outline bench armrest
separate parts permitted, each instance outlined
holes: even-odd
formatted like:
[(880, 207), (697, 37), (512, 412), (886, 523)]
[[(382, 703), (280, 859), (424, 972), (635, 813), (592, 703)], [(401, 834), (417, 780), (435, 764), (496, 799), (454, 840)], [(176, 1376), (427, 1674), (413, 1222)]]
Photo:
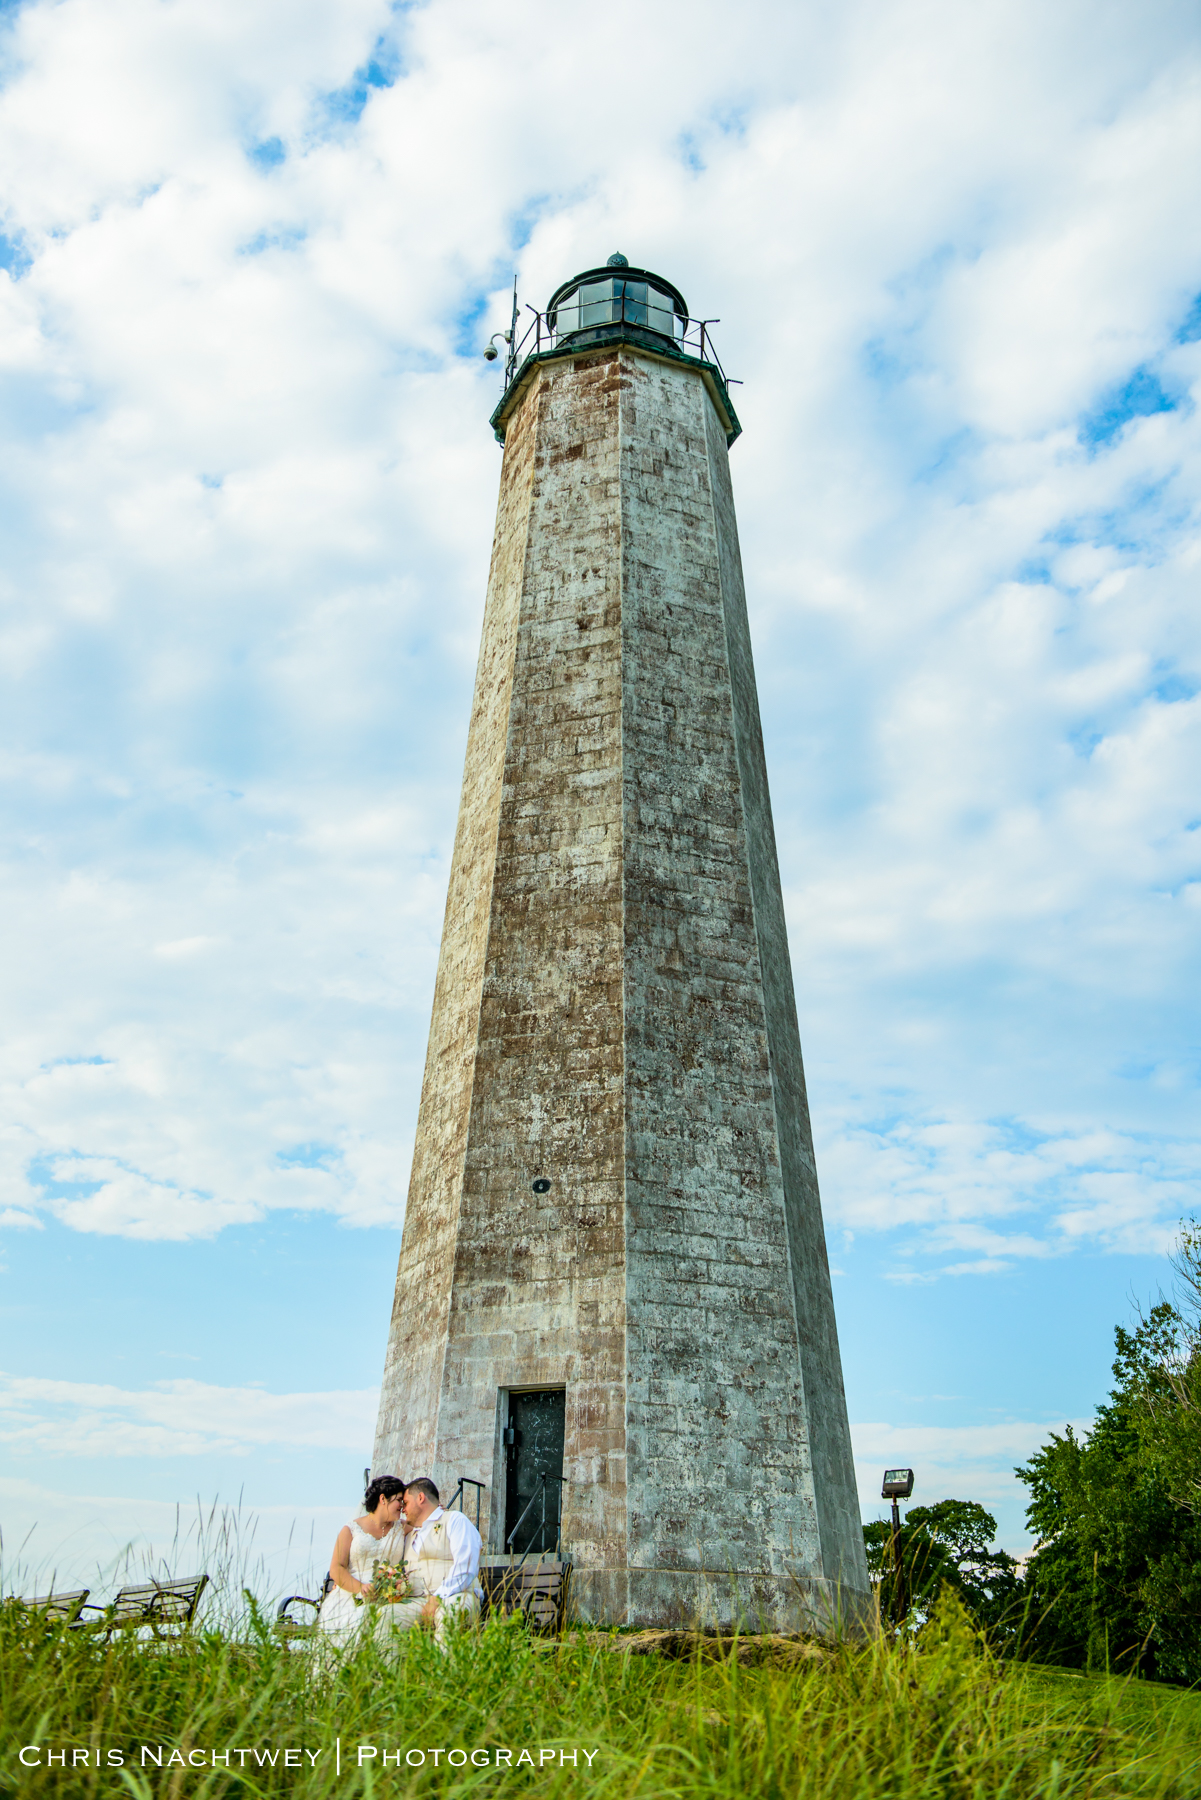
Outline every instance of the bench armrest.
[[(70, 1622), (72, 1627), (94, 1627), (105, 1622), (111, 1610), (111, 1606), (98, 1603), (87, 1602), (81, 1605), (74, 1617)], [(96, 1618), (85, 1618), (84, 1614), (96, 1614)]]
[(315, 1614), (320, 1612), (321, 1601), (307, 1596), (299, 1595), (290, 1595), (280, 1601), (276, 1613), (276, 1622), (293, 1625), (300, 1623), (289, 1616), (288, 1609), (295, 1604), (299, 1604), (313, 1608)]

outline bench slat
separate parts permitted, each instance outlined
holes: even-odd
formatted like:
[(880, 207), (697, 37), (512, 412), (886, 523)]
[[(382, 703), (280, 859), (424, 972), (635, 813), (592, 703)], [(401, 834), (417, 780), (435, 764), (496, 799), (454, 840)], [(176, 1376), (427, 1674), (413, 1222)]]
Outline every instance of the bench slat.
[(485, 1594), (485, 1610), (505, 1614), (521, 1612), (535, 1629), (555, 1629), (561, 1625), (565, 1616), (571, 1565), (569, 1560), (557, 1560), (552, 1564), (516, 1565), (497, 1561), (480, 1567), (480, 1575)]
[(203, 1576), (182, 1580), (135, 1584), (122, 1588), (107, 1606), (90, 1605), (86, 1610), (101, 1615), (97, 1618), (78, 1618), (73, 1622), (84, 1628), (105, 1631), (106, 1635), (114, 1630), (149, 1626), (157, 1635), (159, 1626), (185, 1627), (190, 1623), (209, 1578)]
[(71, 1621), (77, 1616), (91, 1589), (85, 1588), (61, 1593), (30, 1597), (14, 1597), (15, 1602), (26, 1609), (38, 1611), (48, 1618)]

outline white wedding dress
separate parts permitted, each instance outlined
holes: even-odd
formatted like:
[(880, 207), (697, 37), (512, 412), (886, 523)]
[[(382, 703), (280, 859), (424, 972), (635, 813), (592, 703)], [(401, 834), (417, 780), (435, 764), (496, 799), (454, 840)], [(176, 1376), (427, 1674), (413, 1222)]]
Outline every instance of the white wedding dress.
[[(358, 1581), (371, 1584), (377, 1562), (400, 1563), (404, 1547), (404, 1523), (400, 1520), (381, 1538), (374, 1537), (353, 1520), (348, 1523), (351, 1537), (349, 1557), (350, 1574)], [(322, 1603), (318, 1617), (319, 1628), (335, 1643), (347, 1645), (366, 1623), (369, 1630), (376, 1622), (377, 1609), (369, 1604), (355, 1605), (353, 1596), (335, 1584)]]

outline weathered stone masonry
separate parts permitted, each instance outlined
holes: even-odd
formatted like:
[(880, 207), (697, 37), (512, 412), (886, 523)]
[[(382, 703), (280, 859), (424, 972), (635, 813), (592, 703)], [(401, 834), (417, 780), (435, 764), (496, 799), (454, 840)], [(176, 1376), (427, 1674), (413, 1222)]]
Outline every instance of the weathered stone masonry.
[(497, 1546), (498, 1392), (514, 1386), (566, 1387), (564, 1534), (585, 1611), (646, 1622), (752, 1611), (778, 1624), (801, 1623), (830, 1603), (832, 1582), (859, 1596), (867, 1586), (759, 722), (724, 431), (697, 368), (624, 345), (541, 363), (508, 420), (495, 544), (373, 1469), (485, 1481), (485, 1534)]

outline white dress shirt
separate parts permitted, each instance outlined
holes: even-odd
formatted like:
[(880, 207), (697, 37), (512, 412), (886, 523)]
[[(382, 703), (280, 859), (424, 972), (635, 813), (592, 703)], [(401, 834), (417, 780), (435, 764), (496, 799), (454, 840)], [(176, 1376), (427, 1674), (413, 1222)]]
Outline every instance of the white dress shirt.
[(438, 1598), (449, 1599), (473, 1590), (477, 1586), (482, 1539), (474, 1524), (460, 1510), (447, 1511), (439, 1505), (416, 1530), (409, 1539), (409, 1554), (414, 1557), (426, 1528), (440, 1521), (445, 1525), (453, 1566), (448, 1576), (436, 1591)]

